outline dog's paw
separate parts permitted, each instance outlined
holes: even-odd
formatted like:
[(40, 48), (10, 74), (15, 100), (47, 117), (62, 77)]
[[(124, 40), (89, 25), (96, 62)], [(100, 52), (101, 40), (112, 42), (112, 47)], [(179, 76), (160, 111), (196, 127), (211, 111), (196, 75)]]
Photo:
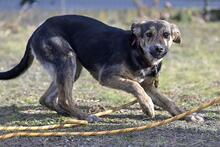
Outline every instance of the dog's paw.
[(97, 116), (92, 114), (88, 116), (86, 120), (90, 123), (100, 122), (101, 120), (102, 119)]
[(148, 116), (151, 118), (154, 118), (155, 116), (154, 105), (151, 99), (150, 101), (144, 104), (141, 104), (142, 111)]
[(204, 121), (204, 119), (202, 115), (195, 113), (191, 115), (186, 117), (187, 122), (188, 121), (191, 121), (197, 123), (203, 123)]

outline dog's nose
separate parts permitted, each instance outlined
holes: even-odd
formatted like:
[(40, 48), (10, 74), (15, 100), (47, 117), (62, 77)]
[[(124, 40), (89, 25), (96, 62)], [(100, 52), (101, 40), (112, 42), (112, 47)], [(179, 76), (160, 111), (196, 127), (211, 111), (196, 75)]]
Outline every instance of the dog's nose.
[(168, 51), (166, 47), (160, 44), (154, 44), (156, 45), (152, 45), (150, 48), (150, 53), (154, 58), (158, 58), (158, 59), (166, 55), (167, 51)]
[(155, 48), (156, 52), (160, 53), (164, 52), (165, 49), (161, 46), (160, 45), (156, 45)]

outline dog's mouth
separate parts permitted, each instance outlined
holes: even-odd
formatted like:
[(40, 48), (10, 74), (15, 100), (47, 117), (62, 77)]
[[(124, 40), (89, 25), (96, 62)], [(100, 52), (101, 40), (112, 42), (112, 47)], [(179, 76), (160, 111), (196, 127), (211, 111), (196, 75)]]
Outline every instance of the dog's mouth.
[(150, 61), (152, 66), (158, 65), (163, 59), (163, 57), (159, 58), (155, 58), (151, 56), (151, 57)]
[(151, 66), (154, 66), (160, 63), (163, 59), (163, 57), (167, 54), (165, 53), (162, 55), (158, 55), (154, 56), (149, 52), (145, 52), (145, 58), (147, 59)]
[(154, 58), (158, 60), (164, 57), (165, 57), (165, 56), (167, 53), (167, 51), (166, 51), (162, 53), (152, 52), (150, 50), (150, 55)]
[(167, 52), (167, 50), (159, 53), (154, 51), (149, 50), (145, 50), (144, 53), (147, 58), (151, 60), (159, 60), (166, 56)]
[[(143, 47), (142, 48), (143, 53), (150, 66), (154, 66), (159, 64), (161, 62), (168, 52), (168, 48), (164, 46), (156, 44), (157, 45), (150, 45)], [(157, 48), (160, 47), (159, 49)]]
[(158, 45), (153, 45), (148, 48), (148, 52), (150, 53), (152, 57), (156, 59), (160, 59), (164, 57), (167, 53), (168, 50), (167, 47), (160, 45), (156, 44)]
[(162, 58), (167, 54), (168, 50), (168, 48), (164, 46), (156, 44), (157, 45), (152, 45), (144, 47), (143, 50), (146, 57), (152, 59), (158, 60)]

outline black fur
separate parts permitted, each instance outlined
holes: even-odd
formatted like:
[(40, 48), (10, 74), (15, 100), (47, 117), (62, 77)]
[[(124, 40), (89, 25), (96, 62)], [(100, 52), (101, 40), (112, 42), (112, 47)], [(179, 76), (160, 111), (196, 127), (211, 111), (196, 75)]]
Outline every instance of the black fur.
[[(44, 23), (35, 31), (30, 39), (30, 44), (28, 43), (26, 52), (23, 58), (19, 64), (9, 71), (0, 73), (0, 79), (11, 79), (16, 77), (23, 73), (30, 65), (33, 60), (33, 56), (30, 52), (30, 45), (35, 46), (39, 46), (39, 49), (35, 49), (35, 53), (39, 55), (43, 58), (52, 63), (56, 62), (59, 63), (60, 58), (56, 58), (62, 54), (66, 54), (71, 50), (76, 53), (78, 61), (96, 78), (98, 70), (98, 67), (120, 64), (125, 64), (132, 71), (137, 71), (144, 68), (150, 67), (150, 65), (145, 58), (140, 47), (132, 45), (133, 38), (134, 36), (130, 30), (124, 30), (115, 27), (109, 26), (97, 20), (87, 17), (83, 16), (71, 15), (66, 15), (64, 16), (58, 16), (50, 18)], [(54, 50), (52, 44), (51, 38), (56, 36), (58, 41), (57, 44), (62, 44), (62, 46), (67, 46), (59, 50)], [(42, 46), (48, 46), (50, 52), (53, 53), (54, 58), (51, 59), (47, 57), (48, 53), (41, 49)], [(152, 75), (156, 75), (154, 70), (156, 69), (152, 68)]]

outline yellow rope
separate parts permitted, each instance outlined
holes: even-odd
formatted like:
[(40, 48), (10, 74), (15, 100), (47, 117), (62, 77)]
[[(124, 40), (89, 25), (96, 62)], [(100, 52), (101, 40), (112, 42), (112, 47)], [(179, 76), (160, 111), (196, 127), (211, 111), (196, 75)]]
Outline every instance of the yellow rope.
[(34, 132), (23, 132), (11, 133), (0, 135), (0, 140), (9, 139), (9, 138), (18, 137), (42, 137), (61, 136), (94, 136), (105, 135), (109, 135), (125, 133), (133, 132), (138, 131), (143, 131), (143, 130), (152, 128), (167, 124), (179, 119), (180, 119), (191, 114), (199, 111), (215, 104), (220, 103), (220, 97), (213, 100), (200, 105), (200, 106), (195, 108), (191, 110), (178, 115), (161, 121), (146, 125), (138, 127), (129, 128), (121, 129), (106, 131), (88, 132), (38, 132), (40, 133)]
[[(98, 117), (107, 115), (120, 110), (132, 105), (138, 102), (136, 101), (138, 100), (133, 100), (135, 101), (132, 101), (126, 104), (122, 105), (118, 107), (115, 107), (109, 110), (107, 110), (103, 112), (99, 112), (93, 115), (99, 116)], [(67, 120), (63, 122), (66, 124), (74, 124), (78, 121), (81, 121), (79, 120), (69, 119), (71, 120)]]
[[(82, 120), (71, 119), (64, 121), (64, 123), (52, 125), (40, 126), (6, 126), (0, 127), (0, 131), (31, 131), (44, 130), (59, 129), (64, 128), (68, 128), (80, 125), (87, 125), (88, 123), (88, 121)], [(137, 103), (137, 100), (135, 100), (128, 103), (118, 107), (112, 108), (111, 110), (107, 110), (103, 112), (100, 112), (93, 115), (100, 116), (108, 115), (109, 114), (120, 110), (136, 103)]]
[[(0, 131), (30, 131), (45, 130), (57, 129), (66, 128), (73, 127), (79, 125), (77, 124), (57, 124), (53, 125), (39, 126), (8, 126), (0, 127)], [(84, 125), (83, 123), (82, 125)]]

